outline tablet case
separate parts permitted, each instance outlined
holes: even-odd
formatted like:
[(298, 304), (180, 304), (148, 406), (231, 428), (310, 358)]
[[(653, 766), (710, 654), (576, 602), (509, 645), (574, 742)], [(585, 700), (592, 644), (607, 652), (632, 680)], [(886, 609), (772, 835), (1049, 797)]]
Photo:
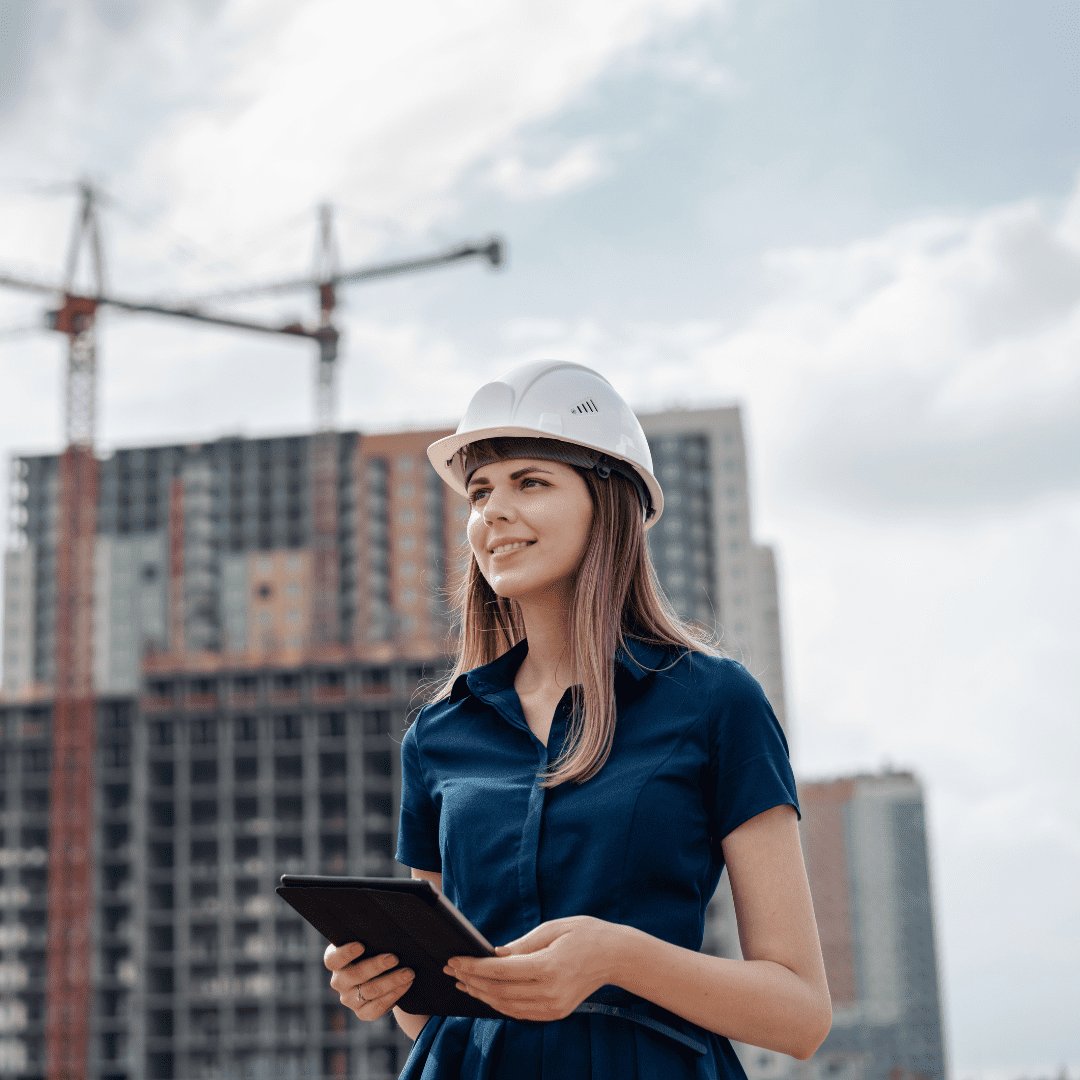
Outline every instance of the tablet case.
[(450, 956), (489, 956), (494, 954), (462, 924), (458, 922), (429, 882), (415, 879), (341, 879), (283, 875), (276, 892), (333, 944), (340, 945), (359, 940), (365, 947), (363, 959), (388, 952), (398, 956), (399, 964), (415, 971), (414, 983), (396, 1004), (409, 1013), (418, 1014), (500, 1018), (505, 1015), (454, 987), (454, 979), (441, 970)]

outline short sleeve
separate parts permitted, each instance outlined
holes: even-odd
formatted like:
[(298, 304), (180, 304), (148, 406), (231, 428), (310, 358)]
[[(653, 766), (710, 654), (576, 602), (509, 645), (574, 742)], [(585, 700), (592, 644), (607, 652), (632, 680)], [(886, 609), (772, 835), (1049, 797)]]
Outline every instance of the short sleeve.
[(801, 820), (795, 780), (790, 763), (787, 740), (771, 705), (757, 680), (737, 660), (720, 660), (720, 673), (712, 695), (713, 703), (711, 711), (710, 830), (716, 854), (722, 855), (720, 844), (723, 838), (747, 820), (775, 806), (792, 805)]
[(441, 858), (439, 848), (439, 813), (424, 778), (417, 737), (417, 730), (423, 710), (414, 723), (407, 729), (401, 745), (401, 799), (397, 845), (395, 857), (398, 862), (411, 868), (437, 872), (441, 870)]

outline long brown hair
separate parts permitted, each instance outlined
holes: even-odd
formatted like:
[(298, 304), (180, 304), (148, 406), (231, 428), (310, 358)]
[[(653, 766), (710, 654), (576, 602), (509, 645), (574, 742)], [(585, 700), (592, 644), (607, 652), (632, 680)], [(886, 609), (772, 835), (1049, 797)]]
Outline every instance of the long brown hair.
[[(614, 472), (604, 479), (593, 469), (578, 468), (592, 497), (593, 515), (586, 547), (574, 577), (567, 638), (569, 660), (581, 683), (572, 688), (573, 711), (563, 751), (544, 776), (543, 785), (551, 788), (565, 781), (583, 782), (597, 774), (609, 756), (615, 733), (614, 655), (628, 637), (715, 655), (719, 652), (709, 634), (677, 615), (658, 583), (646, 541), (640, 500), (631, 482)], [(460, 619), (456, 664), (446, 679), (434, 688), (430, 701), (444, 699), (461, 674), (495, 659), (524, 638), (525, 628), (517, 601), (496, 595), (484, 578), (466, 540), (469, 567), (451, 597)], [(514, 458), (513, 439), (499, 439), (473, 445), (491, 461)]]

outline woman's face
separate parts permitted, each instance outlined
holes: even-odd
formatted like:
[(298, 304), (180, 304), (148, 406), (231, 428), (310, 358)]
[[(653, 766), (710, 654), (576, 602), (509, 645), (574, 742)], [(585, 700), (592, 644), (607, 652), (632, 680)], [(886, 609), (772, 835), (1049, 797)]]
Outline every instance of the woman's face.
[(540, 459), (522, 458), (496, 462), (477, 469), (467, 485), (471, 511), (467, 530), (469, 542), (483, 576), (497, 595), (519, 601), (553, 594), (568, 598), (573, 577), (585, 551), (593, 514), (592, 499), (584, 479), (571, 465)]

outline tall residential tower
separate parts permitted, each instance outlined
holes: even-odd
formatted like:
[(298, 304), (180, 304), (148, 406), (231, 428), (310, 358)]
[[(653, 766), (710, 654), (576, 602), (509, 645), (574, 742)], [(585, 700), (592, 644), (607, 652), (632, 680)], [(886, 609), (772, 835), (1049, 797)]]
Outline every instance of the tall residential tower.
[(815, 1076), (856, 1080), (944, 1080), (946, 1072), (924, 798), (920, 782), (909, 772), (885, 772), (800, 785), (804, 813), (802, 838), (833, 1002), (833, 1029), (814, 1060)]

